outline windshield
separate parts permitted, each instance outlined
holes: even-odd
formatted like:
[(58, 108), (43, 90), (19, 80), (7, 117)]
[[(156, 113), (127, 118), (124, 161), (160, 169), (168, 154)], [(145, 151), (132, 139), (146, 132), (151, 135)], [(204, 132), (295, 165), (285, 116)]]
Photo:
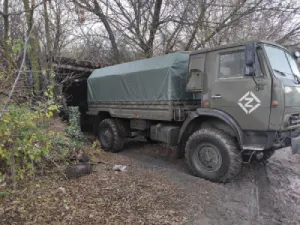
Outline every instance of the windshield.
[(265, 49), (272, 68), (276, 76), (280, 78), (285, 78), (290, 79), (297, 80), (297, 77), (300, 77), (299, 68), (298, 70), (297, 64), (294, 58), (288, 52), (276, 47), (265, 45)]
[(287, 57), (291, 67), (293, 74), (299, 77), (300, 77), (300, 73), (298, 68), (296, 60), (289, 54), (286, 54)]

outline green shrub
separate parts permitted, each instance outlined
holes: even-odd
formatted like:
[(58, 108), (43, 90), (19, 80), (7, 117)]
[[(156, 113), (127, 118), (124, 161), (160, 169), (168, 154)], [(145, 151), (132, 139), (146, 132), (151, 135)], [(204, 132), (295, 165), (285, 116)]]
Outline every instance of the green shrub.
[(49, 151), (55, 146), (56, 134), (47, 128), (47, 124), (54, 113), (58, 110), (58, 106), (53, 101), (52, 89), (50, 88), (45, 94), (49, 98), (43, 102), (36, 102), (33, 109), (29, 103), (19, 104), (10, 104), (0, 121), (0, 162), (1, 166), (0, 171), (0, 177), (5, 173), (11, 174), (10, 178), (15, 182), (20, 179), (23, 179), (25, 175), (34, 173), (35, 164), (41, 162), (43, 156), (48, 155)]
[(75, 142), (79, 142), (84, 141), (84, 136), (81, 130), (80, 125), (80, 113), (78, 109), (78, 107), (69, 107), (69, 111), (68, 109), (69, 115), (69, 125), (66, 129), (66, 132), (68, 136), (74, 140)]

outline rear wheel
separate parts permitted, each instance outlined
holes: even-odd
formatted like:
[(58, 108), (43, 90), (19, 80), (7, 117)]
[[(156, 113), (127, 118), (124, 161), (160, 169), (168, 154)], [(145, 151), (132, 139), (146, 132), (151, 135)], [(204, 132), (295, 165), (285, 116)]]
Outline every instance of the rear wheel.
[(216, 182), (226, 182), (233, 178), (240, 172), (242, 164), (242, 158), (237, 148), (237, 144), (233, 138), (224, 132), (220, 130), (211, 128), (204, 128), (197, 131), (192, 134), (187, 141), (185, 150), (186, 158), (190, 168), (195, 175), (202, 178)]
[(106, 151), (114, 152), (119, 152), (123, 149), (124, 143), (124, 139), (121, 135), (116, 122), (114, 119), (105, 119), (100, 123), (98, 133), (98, 138), (102, 148)]

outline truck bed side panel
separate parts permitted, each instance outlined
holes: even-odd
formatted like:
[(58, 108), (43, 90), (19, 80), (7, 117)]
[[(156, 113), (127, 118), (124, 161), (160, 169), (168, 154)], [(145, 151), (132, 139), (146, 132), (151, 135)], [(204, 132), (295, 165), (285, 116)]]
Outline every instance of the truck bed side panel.
[(99, 111), (104, 111), (109, 112), (112, 117), (126, 118), (130, 119), (135, 118), (153, 120), (162, 120), (166, 121), (177, 120), (179, 121), (184, 120), (186, 115), (190, 112), (195, 110), (200, 107), (200, 101), (164, 101), (142, 102), (133, 102), (135, 101), (127, 102), (123, 101), (117, 102), (102, 102), (89, 102), (89, 110), (86, 114), (93, 115), (97, 115)]

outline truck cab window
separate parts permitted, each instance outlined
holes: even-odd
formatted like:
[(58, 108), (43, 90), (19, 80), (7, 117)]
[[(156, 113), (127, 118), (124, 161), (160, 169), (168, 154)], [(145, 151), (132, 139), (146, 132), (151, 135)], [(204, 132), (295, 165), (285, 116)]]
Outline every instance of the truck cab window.
[(219, 60), (219, 78), (232, 78), (243, 77), (244, 75), (245, 55), (244, 51), (240, 51), (236, 52), (233, 52), (220, 55)]

